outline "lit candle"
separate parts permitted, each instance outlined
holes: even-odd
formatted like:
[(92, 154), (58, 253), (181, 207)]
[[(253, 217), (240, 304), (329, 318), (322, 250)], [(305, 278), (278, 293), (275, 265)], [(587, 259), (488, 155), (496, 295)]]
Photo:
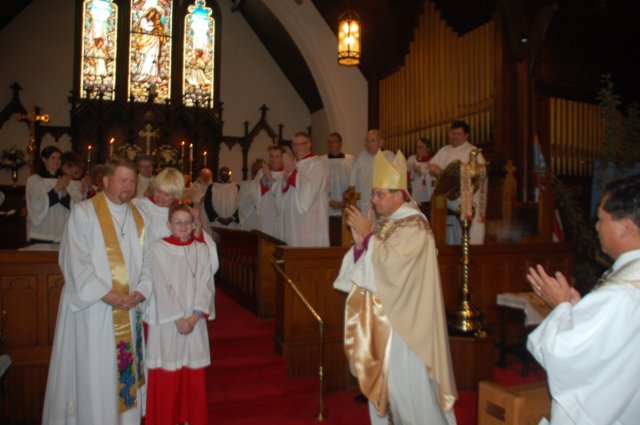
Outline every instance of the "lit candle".
[(88, 145), (87, 152), (87, 162), (91, 162), (91, 154), (92, 146), (90, 145)]
[(193, 161), (193, 146), (192, 142), (189, 146), (189, 160), (192, 161)]
[(111, 138), (110, 142), (109, 140), (109, 159), (112, 159), (114, 154), (114, 138)]
[(184, 159), (185, 153), (185, 143), (183, 140), (181, 143), (181, 158)]
[(203, 166), (206, 167), (207, 167), (207, 153), (206, 149), (203, 153), (204, 158), (203, 159)]

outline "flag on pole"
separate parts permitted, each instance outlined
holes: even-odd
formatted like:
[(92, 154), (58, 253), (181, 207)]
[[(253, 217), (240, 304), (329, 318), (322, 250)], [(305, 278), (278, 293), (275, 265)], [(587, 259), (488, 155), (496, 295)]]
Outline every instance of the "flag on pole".
[[(537, 135), (534, 138), (534, 178), (535, 189), (534, 193), (535, 201), (538, 202), (540, 197), (540, 191), (545, 188), (545, 177), (547, 170), (547, 166)], [(553, 242), (560, 243), (565, 241), (565, 238), (562, 223), (558, 209), (556, 208), (553, 215), (552, 230), (552, 238)]]

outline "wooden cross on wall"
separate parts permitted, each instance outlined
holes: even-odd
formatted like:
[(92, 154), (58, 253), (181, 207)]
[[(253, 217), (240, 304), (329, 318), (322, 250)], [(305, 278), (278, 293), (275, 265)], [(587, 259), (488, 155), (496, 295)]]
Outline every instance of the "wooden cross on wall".
[(37, 122), (47, 123), (51, 120), (48, 114), (39, 114), (39, 109), (34, 102), (31, 102), (29, 112), (26, 114), (17, 114), (17, 120), (21, 122), (26, 122), (29, 127), (29, 141), (27, 147), (27, 152), (29, 155), (30, 174), (35, 174), (36, 170), (35, 162), (36, 144), (35, 130)]

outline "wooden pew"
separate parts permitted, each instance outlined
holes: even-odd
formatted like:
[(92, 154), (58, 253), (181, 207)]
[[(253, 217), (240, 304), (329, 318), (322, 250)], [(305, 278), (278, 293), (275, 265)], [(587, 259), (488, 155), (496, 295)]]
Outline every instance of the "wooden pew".
[[(56, 322), (59, 301), (63, 285), (63, 278), (58, 265), (58, 252), (26, 252), (2, 250), (0, 254), (0, 311), (4, 316), (3, 327), (0, 331), (4, 340), (3, 350), (12, 358), (12, 364), (7, 373), (6, 394), (9, 408), (8, 423), (40, 423), (49, 364)], [(0, 417), (7, 417), (6, 413)]]
[[(325, 322), (325, 388), (330, 389), (346, 388), (353, 384), (348, 372), (342, 345), (345, 294), (333, 289), (333, 283), (338, 272), (346, 248), (307, 248), (277, 247), (274, 256), (283, 262), (282, 267)], [(499, 332), (500, 316), (495, 297), (500, 293), (529, 291), (530, 287), (525, 278), (527, 268), (539, 263), (549, 270), (558, 270), (569, 274), (572, 268), (572, 253), (566, 244), (537, 243), (533, 244), (498, 244), (471, 247), (470, 286), (473, 301), (484, 314), (484, 322), (490, 335), (497, 336)], [(317, 373), (319, 360), (318, 325), (281, 277), (278, 277), (276, 305), (276, 349), (288, 361), (288, 372), (292, 375), (312, 375)], [(448, 310), (457, 309), (461, 284), (461, 246), (440, 246), (438, 259), (442, 280), (444, 302)]]
[[(276, 248), (275, 258), (284, 262), (280, 265), (324, 321), (324, 368), (325, 390), (345, 388), (349, 385), (350, 380), (343, 348), (343, 320), (346, 295), (333, 289), (333, 282), (337, 276), (346, 248), (339, 247), (323, 248), (296, 248), (280, 246)], [(305, 307), (285, 282), (282, 276), (278, 275), (277, 282), (275, 343), (277, 352), (287, 360), (288, 373), (293, 376), (317, 374), (320, 360), (320, 345), (318, 324)]]
[(216, 285), (224, 289), (231, 297), (263, 319), (273, 318), (275, 313), (275, 272), (270, 262), (272, 258), (275, 247), (285, 243), (257, 230), (249, 231), (218, 228), (213, 229), (220, 237), (218, 252), (220, 268), (216, 276)]

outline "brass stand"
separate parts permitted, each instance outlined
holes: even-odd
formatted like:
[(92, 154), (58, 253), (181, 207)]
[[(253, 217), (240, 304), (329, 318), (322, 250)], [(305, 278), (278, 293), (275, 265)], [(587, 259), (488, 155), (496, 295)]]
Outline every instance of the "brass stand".
[(447, 311), (449, 335), (480, 337), (486, 336), (482, 319), (482, 314), (477, 307), (472, 304), (469, 286), (469, 230), (470, 224), (467, 219), (460, 219), (462, 231), (462, 248), (463, 252), (462, 263), (462, 285), (460, 299), (460, 304), (456, 310)]

